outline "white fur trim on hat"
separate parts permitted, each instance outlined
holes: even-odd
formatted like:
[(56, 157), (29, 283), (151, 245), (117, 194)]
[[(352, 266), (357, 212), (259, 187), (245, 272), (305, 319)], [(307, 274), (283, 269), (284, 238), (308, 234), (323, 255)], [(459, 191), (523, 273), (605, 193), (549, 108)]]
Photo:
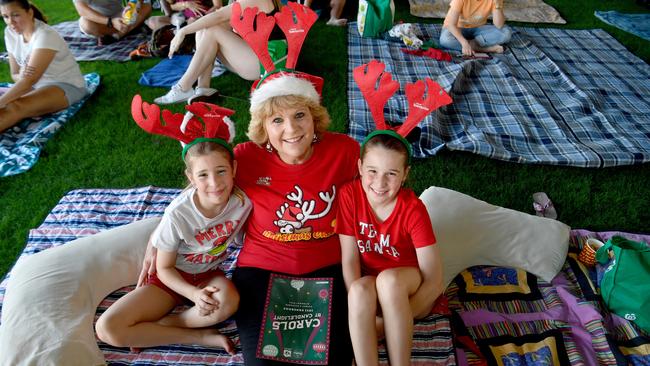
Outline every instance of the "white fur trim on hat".
[(288, 74), (284, 74), (282, 75), (265, 81), (252, 93), (250, 98), (251, 110), (257, 109), (263, 102), (271, 98), (279, 96), (297, 95), (302, 96), (317, 103), (320, 103), (320, 97), (313, 84), (308, 80)]

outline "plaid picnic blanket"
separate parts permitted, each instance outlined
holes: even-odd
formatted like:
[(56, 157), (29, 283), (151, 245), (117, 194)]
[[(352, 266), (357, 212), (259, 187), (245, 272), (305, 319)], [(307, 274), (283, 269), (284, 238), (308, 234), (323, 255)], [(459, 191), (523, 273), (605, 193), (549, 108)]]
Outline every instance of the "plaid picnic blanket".
[[(52, 210), (40, 226), (30, 231), (27, 244), (21, 256), (28, 256), (49, 248), (62, 245), (75, 239), (142, 219), (162, 215), (166, 207), (178, 194), (181, 190), (148, 186), (134, 189), (89, 189), (75, 190), (66, 194)], [(236, 356), (231, 356), (222, 350), (197, 346), (175, 345), (147, 348), (138, 353), (129, 352), (129, 348), (115, 348), (99, 341), (99, 346), (104, 355), (108, 365), (243, 365), (243, 357), (239, 348)], [(454, 365), (455, 361), (448, 315), (432, 315), (416, 323), (414, 334), (414, 350), (412, 356), (412, 365)], [(111, 294), (98, 306), (97, 316), (115, 301), (134, 287), (125, 287)], [(238, 345), (238, 335), (234, 321), (227, 321), (219, 325), (219, 331), (228, 336)], [(234, 268), (239, 248), (235, 248), (229, 252), (228, 259), (220, 266), (229, 277)], [(5, 292), (11, 273), (0, 283), (0, 313)], [(381, 365), (388, 365), (385, 346), (380, 349)], [(21, 350), (28, 353), (33, 350)]]
[[(81, 108), (86, 100), (93, 94), (99, 85), (100, 81), (100, 76), (95, 73), (85, 74), (86, 87), (88, 91), (88, 95), (81, 100), (66, 109), (56, 113), (41, 117), (27, 119), (0, 134), (0, 177), (15, 175), (26, 171), (35, 165), (39, 157), (41, 150), (46, 142)], [(7, 83), (0, 83), (0, 86), (7, 86)]]
[[(63, 38), (66, 42), (71, 52), (77, 61), (130, 61), (129, 53), (138, 47), (137, 46), (149, 39), (149, 34), (146, 27), (142, 27), (117, 42), (103, 46), (97, 46), (97, 39), (81, 32), (78, 21), (66, 21), (52, 26)], [(0, 58), (6, 60), (8, 54), (5, 51)]]
[[(360, 142), (374, 127), (368, 108), (352, 78), (352, 69), (373, 59), (381, 60), (402, 86), (396, 97), (391, 98), (387, 105), (386, 121), (404, 121), (408, 111), (404, 93), (405, 84), (429, 76), (449, 92), (454, 102), (440, 109), (420, 123), (420, 134), (413, 145), (415, 156), (421, 158), (434, 155), (443, 148), (471, 152), (495, 159), (523, 163), (537, 163), (586, 167), (604, 167), (635, 164), (650, 161), (650, 66), (626, 50), (623, 46), (602, 30), (571, 30), (513, 27), (514, 33), (505, 53), (488, 60), (474, 60), (443, 62), (402, 53), (402, 41), (361, 38), (353, 22), (348, 30), (348, 50), (349, 54), (348, 89), (350, 135)], [(438, 40), (441, 26), (437, 24), (418, 24), (424, 40)]]

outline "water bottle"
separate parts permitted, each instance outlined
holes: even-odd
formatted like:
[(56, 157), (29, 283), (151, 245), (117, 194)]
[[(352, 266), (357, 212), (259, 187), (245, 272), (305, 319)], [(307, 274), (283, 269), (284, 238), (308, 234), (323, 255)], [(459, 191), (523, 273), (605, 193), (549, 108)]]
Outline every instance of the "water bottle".
[(123, 23), (127, 25), (131, 25), (135, 23), (138, 17), (138, 11), (140, 7), (140, 4), (138, 0), (128, 0), (127, 4), (123, 11), (122, 18)]

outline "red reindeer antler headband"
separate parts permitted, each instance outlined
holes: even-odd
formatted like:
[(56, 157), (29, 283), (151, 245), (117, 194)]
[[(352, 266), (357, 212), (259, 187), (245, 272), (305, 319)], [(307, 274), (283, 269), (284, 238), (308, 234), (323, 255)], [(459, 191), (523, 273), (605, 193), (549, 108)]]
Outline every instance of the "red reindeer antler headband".
[(383, 134), (393, 136), (402, 142), (407, 148), (409, 161), (412, 153), (411, 145), (405, 138), (427, 115), (440, 107), (451, 103), (452, 99), (439, 84), (429, 78), (406, 84), (405, 91), (409, 107), (409, 111), (405, 122), (395, 130), (386, 124), (384, 114), (384, 106), (400, 87), (399, 83), (392, 79), (392, 75), (385, 70), (385, 65), (377, 60), (373, 60), (368, 63), (357, 67), (353, 71), (353, 77), (368, 105), (377, 129), (368, 135), (361, 145), (362, 149), (367, 141), (376, 135)]
[[(318, 103), (322, 92), (323, 79), (319, 77), (293, 70), (296, 64), (302, 46), (309, 30), (318, 18), (317, 14), (312, 10), (295, 2), (289, 1), (273, 18), (259, 11), (257, 7), (247, 8), (242, 11), (240, 3), (233, 4), (231, 19), (231, 26), (250, 46), (257, 56), (266, 72), (264, 76), (253, 84), (251, 96), (251, 110), (255, 109), (263, 102), (272, 97), (288, 95), (300, 95)], [(287, 38), (288, 50), (286, 62), (286, 69), (277, 69), (270, 56), (268, 49), (268, 41), (272, 30), (276, 23)]]
[(184, 114), (172, 112), (166, 109), (162, 111), (162, 118), (165, 123), (161, 124), (161, 114), (159, 105), (143, 102), (140, 95), (135, 95), (132, 100), (131, 109), (132, 116), (137, 124), (147, 132), (173, 138), (185, 144), (182, 154), (183, 159), (190, 147), (199, 142), (212, 141), (223, 146), (234, 156), (231, 144), (235, 134), (234, 124), (228, 117), (235, 113), (231, 110), (212, 104), (201, 102), (196, 102), (185, 107), (188, 113)]

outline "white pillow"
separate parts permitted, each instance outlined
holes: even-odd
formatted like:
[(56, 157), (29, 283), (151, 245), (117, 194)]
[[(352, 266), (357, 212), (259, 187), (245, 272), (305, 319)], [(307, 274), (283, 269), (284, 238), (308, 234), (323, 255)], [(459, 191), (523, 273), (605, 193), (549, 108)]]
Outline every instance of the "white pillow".
[(94, 235), (78, 239), (64, 245), (46, 250), (19, 260), (11, 273), (3, 302), (0, 329), (0, 365), (105, 365), (104, 357), (97, 344), (93, 324), (97, 306), (108, 294), (122, 287), (136, 283), (149, 236), (159, 222), (159, 217), (139, 221)]
[(438, 243), (443, 267), (444, 287), (448, 286), (457, 274), (470, 266), (479, 265), (488, 265), (521, 268), (545, 280), (549, 283), (561, 269), (567, 255), (570, 227), (556, 220), (540, 217), (493, 205), (458, 192), (440, 187), (430, 187), (421, 194), (420, 198), (427, 208)]

